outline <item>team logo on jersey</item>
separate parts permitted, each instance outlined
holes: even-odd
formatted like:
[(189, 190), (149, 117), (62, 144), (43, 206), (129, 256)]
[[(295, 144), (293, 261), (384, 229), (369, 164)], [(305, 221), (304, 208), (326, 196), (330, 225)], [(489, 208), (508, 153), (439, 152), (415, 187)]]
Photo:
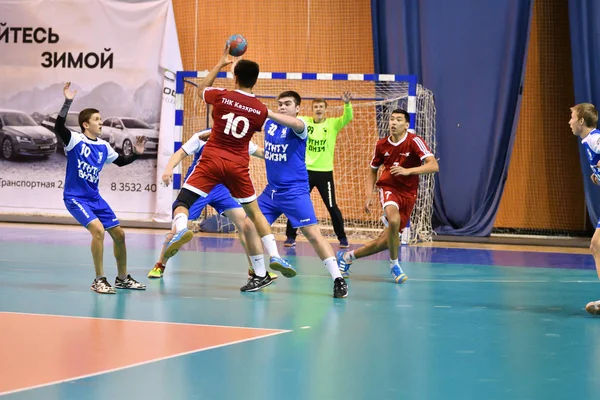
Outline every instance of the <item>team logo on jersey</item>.
[(103, 152), (99, 152), (98, 155), (98, 161), (99, 163), (102, 162), (103, 154)]
[(405, 152), (407, 153), (400, 153), (400, 155), (402, 155), (406, 157), (410, 156), (410, 152)]

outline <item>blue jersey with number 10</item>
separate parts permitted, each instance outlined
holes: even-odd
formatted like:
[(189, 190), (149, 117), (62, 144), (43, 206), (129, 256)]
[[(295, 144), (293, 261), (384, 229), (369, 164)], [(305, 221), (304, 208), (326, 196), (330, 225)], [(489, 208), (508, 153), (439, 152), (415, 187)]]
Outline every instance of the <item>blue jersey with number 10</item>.
[(99, 174), (105, 163), (111, 163), (117, 159), (118, 155), (107, 142), (99, 138), (95, 140), (90, 139), (81, 133), (71, 132), (71, 138), (68, 144), (65, 148), (67, 152), (67, 162), (66, 175), (64, 187), (64, 198), (70, 198), (72, 197), (93, 200), (100, 198), (98, 186)]

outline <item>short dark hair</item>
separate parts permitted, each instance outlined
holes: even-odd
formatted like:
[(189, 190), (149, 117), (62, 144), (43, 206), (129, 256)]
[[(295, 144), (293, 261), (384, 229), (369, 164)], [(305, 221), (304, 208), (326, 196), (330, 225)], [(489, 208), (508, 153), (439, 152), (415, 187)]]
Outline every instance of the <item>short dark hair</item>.
[(395, 114), (400, 114), (404, 115), (405, 121), (408, 123), (410, 123), (410, 115), (406, 110), (398, 108), (398, 109), (393, 110), (390, 115)]
[(323, 98), (315, 98), (314, 100), (313, 98), (312, 104), (319, 103), (324, 103), (326, 108), (327, 108), (328, 104), (327, 106), (327, 101)]
[(78, 122), (81, 129), (82, 134), (83, 133), (85, 132), (85, 127), (84, 129), (83, 123), (89, 123), (90, 120), (93, 114), (98, 113), (99, 113), (99, 110), (92, 108), (86, 108), (79, 113), (78, 118)]
[(258, 78), (260, 71), (258, 63), (248, 60), (242, 59), (237, 62), (234, 68), (234, 76), (237, 77), (239, 85), (246, 88), (250, 88), (254, 87)]
[(301, 97), (297, 92), (293, 91), (284, 91), (278, 95), (277, 100), (282, 99), (280, 98), (290, 97), (294, 98), (295, 103), (298, 107), (301, 103)]

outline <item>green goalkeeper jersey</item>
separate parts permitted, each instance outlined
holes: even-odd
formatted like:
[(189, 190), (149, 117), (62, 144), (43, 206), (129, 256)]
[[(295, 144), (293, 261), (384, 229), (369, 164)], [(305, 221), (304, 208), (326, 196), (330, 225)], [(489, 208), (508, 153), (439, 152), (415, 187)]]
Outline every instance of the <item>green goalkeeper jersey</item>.
[(334, 154), (338, 132), (342, 129), (353, 119), (353, 113), (352, 104), (344, 104), (343, 116), (334, 118), (326, 118), (324, 122), (315, 123), (313, 117), (303, 116), (299, 117), (307, 123), (308, 139), (306, 154), (306, 164), (308, 170), (323, 172), (333, 171), (334, 163)]

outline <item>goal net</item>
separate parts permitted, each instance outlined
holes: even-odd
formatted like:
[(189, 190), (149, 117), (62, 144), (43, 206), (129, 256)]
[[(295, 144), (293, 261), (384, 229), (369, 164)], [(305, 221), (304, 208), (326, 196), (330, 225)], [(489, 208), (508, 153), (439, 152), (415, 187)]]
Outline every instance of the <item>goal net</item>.
[[(380, 206), (373, 207), (374, 211), (367, 215), (364, 210), (366, 177), (377, 140), (388, 135), (388, 122), (391, 111), (400, 108), (407, 110), (411, 116), (411, 129), (424, 139), (434, 154), (436, 146), (435, 129), (435, 108), (433, 92), (416, 83), (415, 76), (346, 74), (270, 73), (261, 73), (254, 90), (255, 95), (271, 109), (277, 110), (276, 96), (281, 92), (294, 89), (302, 96), (301, 115), (312, 115), (311, 107), (313, 98), (322, 98), (328, 101), (327, 117), (338, 117), (343, 113), (342, 91), (352, 92), (353, 120), (339, 133), (335, 152), (334, 175), (337, 202), (343, 216), (348, 238), (372, 238), (378, 235), (383, 227), (381, 217), (383, 212)], [(176, 138), (184, 142), (196, 132), (211, 127), (210, 106), (203, 102), (198, 86), (207, 72), (203, 71), (177, 72), (176, 121)], [(405, 231), (404, 242), (431, 241), (432, 233), (431, 223), (434, 180), (432, 175), (420, 176), (419, 194), (410, 222), (410, 231)], [(316, 188), (311, 195), (320, 226), (325, 235), (333, 235), (330, 217)], [(250, 168), (253, 181), (258, 195), (266, 185), (265, 161), (251, 157)], [(233, 81), (230, 73), (221, 72), (212, 86), (233, 89)], [(273, 225), (275, 233), (284, 233), (286, 220), (282, 215)], [(262, 148), (264, 134), (258, 131), (252, 140)], [(185, 174), (191, 161), (190, 156), (184, 160), (179, 173)], [(201, 220), (215, 215), (215, 210), (206, 209)], [(175, 180), (179, 178), (176, 171)]]

